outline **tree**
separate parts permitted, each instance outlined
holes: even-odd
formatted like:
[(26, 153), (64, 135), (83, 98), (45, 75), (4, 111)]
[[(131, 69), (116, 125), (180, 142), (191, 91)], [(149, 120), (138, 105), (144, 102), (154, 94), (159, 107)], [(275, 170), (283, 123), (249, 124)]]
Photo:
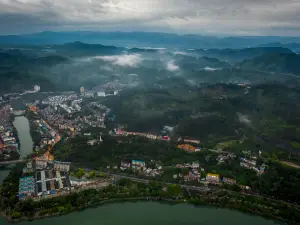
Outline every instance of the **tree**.
[(81, 168), (79, 168), (76, 174), (77, 179), (78, 178), (82, 178), (85, 174), (85, 171)]
[(90, 171), (88, 174), (88, 178), (90, 179), (95, 177), (96, 173), (95, 175), (95, 171)]
[(17, 211), (13, 210), (15, 211), (12, 211), (11, 216), (12, 219), (17, 219), (21, 217), (21, 213)]

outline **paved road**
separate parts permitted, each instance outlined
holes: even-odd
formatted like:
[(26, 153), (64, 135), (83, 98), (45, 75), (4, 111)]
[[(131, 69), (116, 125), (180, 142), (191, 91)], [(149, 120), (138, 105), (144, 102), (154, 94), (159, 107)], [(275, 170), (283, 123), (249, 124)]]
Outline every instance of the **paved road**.
[[(236, 193), (236, 192), (231, 190), (225, 189), (220, 188), (222, 187), (208, 187), (205, 183), (205, 186), (196, 186), (186, 185), (175, 183), (162, 182), (156, 181), (157, 182), (166, 185), (170, 185), (175, 184), (179, 186), (188, 190), (202, 191), (205, 192), (209, 191), (213, 191), (220, 190), (218, 191), (226, 190), (227, 192)], [(101, 173), (105, 175), (108, 175), (113, 176), (118, 179), (125, 178), (125, 179), (129, 179), (136, 182), (147, 183), (154, 180), (152, 180), (141, 178), (137, 178), (132, 176), (110, 173), (96, 171), (96, 173), (100, 174)], [(299, 208), (299, 205), (298, 205), (294, 203), (287, 202), (268, 197), (269, 196), (263, 196), (258, 193), (248, 193), (245, 192), (241, 193), (241, 194), (249, 196), (258, 197), (262, 197), (267, 200), (274, 201), (278, 203), (286, 204), (292, 207), (296, 207)]]
[(7, 165), (19, 163), (28, 161), (26, 160), (12, 160), (10, 161), (4, 161), (0, 162), (0, 165)]
[[(105, 175), (108, 175), (113, 176), (118, 179), (125, 178), (125, 179), (129, 179), (136, 182), (146, 183), (146, 184), (153, 180), (146, 179), (142, 178), (138, 178), (131, 176), (127, 175), (113, 174), (115, 173), (98, 172), (99, 171), (95, 172), (99, 174), (101, 173)], [(162, 182), (157, 182), (166, 185), (170, 185), (175, 184), (181, 187), (189, 190), (204, 191), (209, 191), (212, 189), (207, 186), (206, 185), (201, 187), (202, 186), (196, 186), (186, 185), (174, 183)]]

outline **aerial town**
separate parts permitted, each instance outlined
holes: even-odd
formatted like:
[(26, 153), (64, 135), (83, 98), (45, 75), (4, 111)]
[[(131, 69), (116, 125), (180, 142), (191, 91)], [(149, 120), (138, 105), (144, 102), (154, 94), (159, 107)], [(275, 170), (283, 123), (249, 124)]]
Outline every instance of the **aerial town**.
[[(120, 174), (127, 177), (137, 176), (144, 179), (160, 181), (166, 180), (175, 184), (203, 186), (212, 185), (219, 186), (224, 184), (231, 185), (237, 185), (243, 190), (250, 190), (249, 186), (238, 184), (237, 180), (220, 174), (213, 170), (209, 170), (198, 161), (165, 165), (159, 160), (144, 161), (137, 158), (125, 158), (117, 163), (111, 163), (101, 170), (108, 175), (99, 177), (88, 175), (95, 173), (90, 169), (72, 168), (72, 162), (57, 161), (51, 153), (53, 148), (64, 136), (66, 140), (80, 136), (88, 138), (86, 142), (87, 146), (95, 147), (103, 143), (101, 132), (96, 136), (89, 131), (90, 128), (104, 129), (111, 137), (118, 138), (139, 137), (164, 143), (174, 142), (177, 149), (192, 155), (203, 151), (200, 140), (183, 137), (172, 138), (175, 127), (165, 124), (159, 133), (141, 132), (128, 131), (121, 126), (108, 130), (106, 126), (106, 120), (114, 121), (114, 115), (109, 108), (102, 103), (101, 99), (108, 96), (120, 94), (120, 90), (114, 90), (110, 87), (108, 93), (102, 85), (91, 90), (86, 90), (82, 87), (79, 94), (63, 94), (50, 96), (40, 101), (26, 103), (26, 112), (32, 114), (28, 118), (32, 127), (39, 135), (40, 139), (35, 144), (34, 149), (36, 153), (46, 150), (43, 154), (26, 160), (19, 182), (18, 198), (21, 202), (30, 199), (37, 201), (47, 198), (66, 195), (86, 189), (97, 189), (107, 187), (115, 182), (116, 177), (108, 174)], [(1, 106), (0, 115), (0, 155), (2, 160), (9, 160), (18, 159), (19, 153), (18, 137), (12, 122), (14, 109), (9, 105)], [(215, 161), (219, 166), (238, 159), (240, 167), (255, 171), (260, 177), (264, 172), (267, 165), (256, 163), (260, 156), (250, 151), (243, 151), (242, 156), (238, 156), (233, 153), (224, 151), (219, 147), (212, 149), (203, 149), (214, 153), (213, 159), (209, 154), (204, 160), (208, 161)], [(77, 176), (77, 170), (81, 170), (81, 175)], [(12, 152), (17, 153), (16, 157)]]
[(19, 153), (19, 148), (18, 137), (13, 125), (12, 120), (12, 110), (10, 105), (7, 105), (1, 108), (0, 109), (0, 157), (4, 160), (16, 159), (18, 157)]

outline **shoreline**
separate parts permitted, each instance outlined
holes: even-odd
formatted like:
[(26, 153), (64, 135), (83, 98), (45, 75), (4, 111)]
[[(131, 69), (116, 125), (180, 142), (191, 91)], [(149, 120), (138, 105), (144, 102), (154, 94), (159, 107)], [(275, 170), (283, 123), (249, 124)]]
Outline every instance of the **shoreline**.
[(223, 206), (219, 204), (201, 203), (191, 202), (191, 200), (178, 200), (156, 197), (137, 197), (135, 198), (128, 198), (110, 199), (99, 202), (86, 205), (82, 206), (78, 208), (74, 208), (69, 212), (49, 214), (43, 215), (41, 216), (37, 215), (31, 218), (25, 217), (18, 219), (12, 219), (2, 211), (0, 211), (1, 216), (9, 223), (18, 223), (23, 221), (27, 221), (40, 220), (53, 217), (58, 217), (85, 210), (92, 208), (97, 208), (103, 206), (107, 204), (122, 203), (126, 203), (149, 202), (155, 202), (159, 203), (172, 205), (183, 204), (192, 205), (195, 207), (210, 207), (226, 209), (232, 210), (254, 216), (259, 216), (264, 218), (270, 220), (278, 222), (284, 222), (288, 224), (295, 224), (281, 217), (278, 217), (274, 215), (268, 215), (264, 213), (255, 211), (257, 212), (243, 210), (241, 208), (237, 208), (228, 206)]

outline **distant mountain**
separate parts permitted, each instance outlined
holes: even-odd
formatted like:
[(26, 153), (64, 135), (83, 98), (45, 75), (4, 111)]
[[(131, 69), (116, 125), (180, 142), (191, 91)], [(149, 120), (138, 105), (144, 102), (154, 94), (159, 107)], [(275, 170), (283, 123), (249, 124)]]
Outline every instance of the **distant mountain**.
[(34, 45), (57, 44), (62, 44), (70, 42), (78, 41), (87, 43), (111, 45), (116, 46), (139, 47), (149, 46), (154, 47), (169, 47), (192, 48), (243, 48), (255, 46), (272, 42), (291, 43), (293, 42), (300, 43), (299, 38), (293, 37), (254, 37), (250, 36), (238, 37), (228, 37), (222, 38), (211, 36), (204, 36), (196, 34), (182, 35), (166, 33), (144, 32), (101, 32), (79, 31), (74, 31), (72, 32), (45, 32), (23, 35), (16, 35), (0, 36), (0, 44), (30, 44)]
[(160, 49), (150, 48), (131, 48), (130, 50), (129, 48), (127, 52), (130, 53), (156, 53), (160, 51)]
[(261, 71), (265, 71), (283, 73), (300, 75), (300, 55), (292, 53), (293, 54), (275, 53), (266, 54), (250, 59), (245, 60), (237, 65), (238, 66), (243, 69), (257, 70)]
[(63, 56), (53, 55), (49, 55), (51, 56), (40, 57), (28, 60), (27, 63), (32, 63), (36, 65), (37, 66), (50, 66), (50, 67), (58, 64), (63, 63), (68, 61), (68, 58), (62, 57)]
[(226, 68), (231, 67), (231, 65), (225, 62), (219, 60), (219, 59), (207, 57), (195, 57), (184, 55), (175, 55), (174, 57), (174, 61), (180, 68), (188, 71), (189, 70), (213, 70), (222, 68)]
[(293, 53), (290, 49), (286, 48), (278, 47), (258, 47), (254, 48), (234, 49), (206, 49), (188, 50), (186, 51), (193, 53), (195, 52), (201, 56), (205, 56), (210, 57), (217, 58), (220, 60), (228, 62), (233, 63), (258, 56), (268, 53), (282, 53), (289, 54)]
[(89, 55), (93, 54), (102, 55), (109, 55), (120, 54), (123, 50), (124, 52), (124, 48), (112, 46), (107, 46), (99, 44), (90, 44), (79, 42), (71, 42), (73, 43), (69, 43), (61, 45), (56, 45), (49, 47), (58, 51), (59, 52), (64, 52), (68, 54), (69, 55), (75, 54), (76, 55)]
[(272, 42), (274, 43), (269, 43), (257, 46), (260, 47), (275, 47), (288, 48), (294, 51), (299, 53), (300, 51), (300, 43), (291, 43), (283, 44), (279, 42)]
[(63, 62), (66, 62), (68, 59), (64, 57), (57, 55), (52, 55), (41, 57), (30, 57), (26, 56), (20, 51), (15, 51), (7, 50), (9, 51), (4, 51), (0, 52), (0, 67), (3, 68), (9, 68), (20, 67), (24, 69), (30, 67), (31, 67), (52, 66)]

